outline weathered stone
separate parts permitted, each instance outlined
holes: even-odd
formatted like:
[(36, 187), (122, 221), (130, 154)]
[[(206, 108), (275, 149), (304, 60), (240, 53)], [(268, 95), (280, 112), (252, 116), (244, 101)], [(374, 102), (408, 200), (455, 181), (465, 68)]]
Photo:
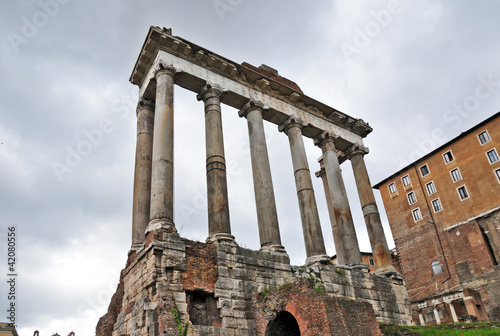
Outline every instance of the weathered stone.
[[(236, 64), (196, 45), (172, 36), (170, 31), (152, 27), (131, 80), (140, 87), (140, 98), (154, 100), (154, 126), (152, 152), (149, 223), (142, 239), (140, 219), (134, 222), (134, 245), (107, 314), (99, 321), (96, 336), (117, 336), (121, 335), (152, 336), (178, 334), (187, 327), (191, 336), (208, 335), (231, 336), (264, 335), (266, 329), (277, 330), (294, 321), (303, 335), (337, 335), (337, 328), (346, 334), (367, 335), (380, 335), (375, 319), (396, 323), (409, 322), (408, 299), (402, 279), (378, 279), (359, 264), (359, 250), (340, 171), (340, 160), (345, 160), (344, 152), (356, 144), (362, 144), (362, 138), (372, 130), (368, 125), (296, 92), (293, 85), (271, 68), (264, 66), (257, 69)], [(206, 119), (207, 173), (209, 220), (209, 237), (206, 243), (193, 242), (180, 237), (174, 225), (173, 210), (173, 147), (173, 88), (175, 84), (198, 93), (205, 104)], [(220, 107), (221, 103), (233, 106), (248, 120), (250, 145), (261, 250), (255, 251), (239, 247), (230, 234), (229, 217)], [(294, 268), (281, 242), (263, 123), (264, 119), (281, 126), (290, 117), (290, 124), (283, 129), (289, 136), (307, 252), (307, 266)], [(303, 143), (301, 137), (317, 138), (321, 140), (329, 191), (328, 195), (332, 201), (339, 238), (343, 240), (342, 251), (348, 266), (333, 265), (326, 255)], [(138, 190), (143, 190), (145, 185), (138, 180)], [(335, 134), (335, 140), (320, 135)], [(145, 191), (138, 199), (147, 200)], [(147, 152), (138, 145), (138, 152)], [(305, 121), (297, 126), (298, 118)]]

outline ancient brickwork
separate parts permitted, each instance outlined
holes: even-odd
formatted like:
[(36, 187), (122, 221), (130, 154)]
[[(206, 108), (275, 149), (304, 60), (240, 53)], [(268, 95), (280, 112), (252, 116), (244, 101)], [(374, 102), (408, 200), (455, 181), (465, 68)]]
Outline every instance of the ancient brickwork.
[[(274, 325), (279, 324), (282, 312), (286, 311), (291, 313), (295, 318), (302, 335), (307, 336), (322, 335), (326, 336), (363, 335), (382, 335), (380, 331), (371, 305), (367, 303), (330, 296), (315, 289), (313, 281), (307, 280), (301, 280), (291, 284), (286, 284), (267, 292), (258, 293), (254, 297), (254, 306), (256, 319), (258, 327), (257, 335), (266, 335)], [(278, 325), (275, 329), (282, 332), (283, 326)], [(293, 330), (288, 330), (287, 335), (293, 335)]]
[[(103, 317), (107, 327), (101, 322), (95, 334), (99, 336), (179, 334), (178, 327), (184, 328), (188, 324), (189, 335), (254, 335), (257, 330), (265, 329), (269, 321), (265, 322), (256, 315), (256, 296), (286, 286), (295, 288), (295, 284), (309, 283), (315, 296), (305, 295), (300, 284), (294, 296), (296, 303), (309, 300), (312, 307), (317, 307), (316, 302), (321, 302), (321, 309), (312, 314), (304, 312), (298, 315), (299, 305), (292, 305), (285, 309), (298, 320), (299, 325), (307, 331), (306, 335), (314, 335), (313, 326), (318, 320), (318, 314), (332, 325), (341, 324), (353, 332), (357, 327), (376, 331), (372, 325), (364, 327), (362, 321), (379, 321), (408, 324), (410, 320), (408, 298), (402, 280), (395, 275), (391, 278), (371, 275), (364, 270), (330, 264), (317, 263), (311, 267), (291, 267), (288, 256), (284, 253), (255, 251), (232, 245), (212, 243), (208, 244), (181, 239), (176, 233), (162, 228), (148, 233), (146, 239), (148, 243), (122, 273), (123, 294), (117, 294), (110, 306), (110, 311), (117, 310), (115, 314), (109, 313)], [(324, 313), (332, 309), (343, 314), (341, 319)], [(343, 298), (347, 300), (328, 301), (330, 297)], [(173, 311), (178, 312), (179, 320), (175, 318)], [(373, 305), (373, 310), (366, 308)], [(373, 315), (373, 319), (365, 317)]]
[[(311, 335), (319, 333), (315, 326), (320, 321), (325, 334), (336, 335), (333, 329), (345, 330), (344, 334), (377, 335), (376, 320), (405, 324), (409, 323), (408, 297), (402, 280), (393, 266), (364, 160), (368, 151), (361, 140), (373, 130), (365, 121), (356, 119), (306, 96), (294, 82), (280, 76), (276, 70), (264, 65), (257, 67), (236, 63), (172, 34), (171, 30), (151, 27), (131, 77), (131, 82), (139, 87), (138, 126), (134, 183), (131, 259), (122, 275), (123, 297), (120, 305), (116, 299), (117, 314), (107, 314), (104, 320), (112, 322), (115, 317), (112, 333), (109, 327), (98, 331), (98, 336), (150, 336), (179, 334), (235, 336), (254, 335), (259, 330), (271, 335)], [(174, 213), (174, 89), (177, 85), (195, 93), (198, 100), (203, 101), (205, 121), (208, 233), (206, 244), (183, 239), (177, 234)], [(259, 252), (239, 247), (231, 231), (221, 110), (222, 103), (236, 108), (248, 124), (249, 143), (260, 245)], [(289, 140), (298, 199), (306, 253), (305, 268), (292, 268), (286, 249), (282, 244), (264, 126), (264, 122), (274, 123)], [(322, 151), (322, 168), (318, 174), (323, 178), (335, 243), (341, 267), (334, 266), (327, 255), (304, 143), (303, 137), (311, 138)], [(367, 266), (362, 263), (356, 233), (340, 165), (347, 160), (351, 160), (378, 276), (369, 274)], [(314, 283), (316, 294), (299, 290), (281, 302), (289, 301), (283, 311), (276, 311), (278, 318), (270, 322), (256, 318), (255, 295), (286, 286), (294, 286), (298, 282)], [(334, 298), (346, 297), (363, 303)]]
[(373, 307), (378, 321), (402, 324), (410, 324), (409, 316), (408, 297), (402, 277), (395, 275), (391, 277), (375, 276), (365, 271), (344, 266), (332, 264), (319, 264), (312, 267), (294, 267), (295, 277), (299, 279), (310, 279), (317, 284), (319, 288), (323, 287), (327, 293), (337, 296), (359, 301), (369, 302)]

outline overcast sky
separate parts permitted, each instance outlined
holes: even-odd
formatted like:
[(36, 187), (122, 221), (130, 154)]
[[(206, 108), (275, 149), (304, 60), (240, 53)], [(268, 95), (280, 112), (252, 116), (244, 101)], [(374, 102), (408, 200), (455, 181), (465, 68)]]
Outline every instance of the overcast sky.
[[(245, 61), (257, 66), (263, 63), (277, 69), (281, 75), (295, 81), (307, 95), (370, 124), (374, 130), (364, 141), (371, 151), (365, 158), (373, 185), (395, 171), (500, 110), (500, 34), (498, 1), (323, 1), (319, 2), (234, 0), (198, 1), (99, 1), (43, 0), (37, 1), (3, 1), (0, 17), (0, 223), (1, 273), (8, 274), (6, 256), (7, 227), (17, 227), (17, 325), (21, 336), (30, 336), (37, 328), (42, 336), (75, 332), (77, 336), (92, 335), (98, 318), (105, 313), (131, 244), (131, 212), (136, 130), (135, 109), (138, 89), (128, 81), (150, 25), (172, 28), (174, 34), (239, 63)], [(175, 87), (175, 223), (182, 236), (203, 242), (207, 235), (203, 104), (191, 92)], [(238, 117), (236, 110), (224, 105), (223, 114), (232, 231), (241, 246), (259, 249), (246, 121)], [(288, 141), (274, 124), (265, 125), (282, 239), (294, 265), (304, 263), (305, 253)], [(349, 161), (342, 166), (362, 251), (370, 250)], [(335, 253), (321, 180), (313, 178), (328, 254)], [(311, 172), (317, 171), (321, 151), (305, 139)], [(0, 321), (6, 321), (7, 291), (6, 280), (0, 282)], [(386, 234), (390, 236), (387, 218), (382, 213)], [(379, 208), (384, 208), (377, 191)]]

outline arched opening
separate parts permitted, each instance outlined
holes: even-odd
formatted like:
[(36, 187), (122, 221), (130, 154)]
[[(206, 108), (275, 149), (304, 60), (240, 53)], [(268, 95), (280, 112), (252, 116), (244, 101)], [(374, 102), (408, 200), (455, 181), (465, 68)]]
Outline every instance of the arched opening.
[(301, 335), (299, 326), (294, 316), (290, 313), (286, 311), (281, 311), (283, 312), (278, 313), (275, 319), (269, 322), (266, 331), (266, 336), (299, 336)]

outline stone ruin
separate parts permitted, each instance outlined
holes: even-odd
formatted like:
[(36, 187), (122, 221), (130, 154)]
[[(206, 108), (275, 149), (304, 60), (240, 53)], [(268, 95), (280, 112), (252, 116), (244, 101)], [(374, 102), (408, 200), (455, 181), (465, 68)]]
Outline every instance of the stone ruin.
[[(238, 64), (172, 34), (170, 29), (151, 27), (129, 80), (139, 87), (139, 102), (137, 106), (137, 136), (133, 207), (132, 246), (116, 292), (105, 315), (98, 321), (96, 336), (228, 335), (381, 335), (377, 322), (410, 324), (409, 300), (403, 279), (394, 269), (363, 157), (369, 152), (361, 140), (373, 130), (368, 124), (306, 96), (294, 82), (280, 76), (277, 71), (265, 65), (255, 67), (247, 63)], [(205, 106), (206, 159), (209, 234), (205, 243), (191, 241), (179, 236), (174, 221), (173, 90), (175, 84), (196, 93)], [(247, 120), (259, 234), (261, 247), (259, 252), (239, 246), (231, 232), (221, 115), (221, 103), (237, 108), (240, 117)], [(289, 139), (307, 257), (304, 267), (291, 266), (289, 257), (281, 241), (263, 122), (275, 123)], [(322, 178), (337, 254), (337, 264), (332, 263), (326, 251), (303, 141), (304, 137), (311, 138), (322, 151), (320, 170), (315, 175)], [(367, 265), (363, 264), (340, 167), (347, 159), (351, 162), (377, 271), (369, 274)]]

